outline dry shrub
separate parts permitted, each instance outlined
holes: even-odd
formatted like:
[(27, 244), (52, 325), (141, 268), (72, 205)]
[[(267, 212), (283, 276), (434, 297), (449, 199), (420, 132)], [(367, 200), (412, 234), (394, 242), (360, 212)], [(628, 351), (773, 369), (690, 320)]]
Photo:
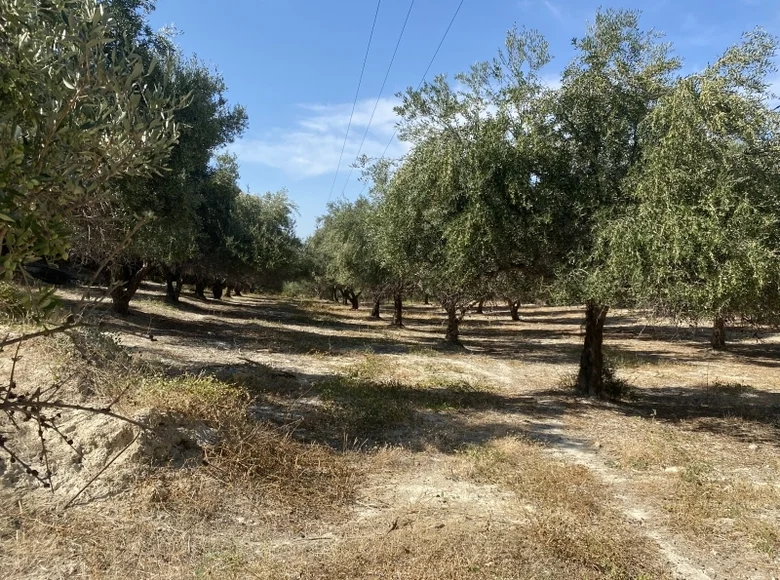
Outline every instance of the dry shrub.
[[(248, 415), (247, 408), (251, 401), (249, 393), (244, 389), (208, 376), (183, 375), (175, 378), (159, 377), (144, 380), (136, 399), (142, 405), (165, 410), (178, 415), (180, 423), (203, 423), (214, 431), (215, 444), (204, 447), (204, 465), (200, 468), (216, 479), (243, 490), (244, 494), (260, 494), (264, 503), (277, 503), (294, 508), (301, 514), (337, 510), (349, 502), (354, 492), (358, 470), (352, 457), (321, 445), (301, 443), (292, 437), (288, 428), (258, 422)], [(204, 494), (195, 494), (201, 499)]]

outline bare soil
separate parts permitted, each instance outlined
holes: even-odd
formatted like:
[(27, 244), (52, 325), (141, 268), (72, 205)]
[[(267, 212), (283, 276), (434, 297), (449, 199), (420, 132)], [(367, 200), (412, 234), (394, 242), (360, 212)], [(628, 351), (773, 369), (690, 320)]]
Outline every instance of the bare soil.
[[(83, 457), (75, 462), (66, 445), (52, 446), (56, 490), (44, 491), (5, 462), (0, 467), (0, 556), (4, 578), (431, 578), (592, 578), (777, 579), (780, 569), (780, 336), (766, 329), (730, 328), (727, 352), (710, 351), (708, 329), (678, 326), (628, 311), (609, 313), (605, 349), (618, 374), (632, 389), (621, 401), (595, 401), (575, 397), (567, 387), (576, 370), (582, 336), (582, 308), (523, 306), (520, 323), (511, 321), (507, 309), (487, 305), (483, 315), (469, 313), (462, 324), (462, 350), (442, 345), (444, 315), (437, 306), (408, 305), (403, 330), (369, 318), (369, 312), (323, 301), (251, 296), (212, 301), (183, 296), (180, 306), (164, 304), (159, 286), (149, 284), (126, 319), (101, 314), (100, 332), (115, 337), (128, 357), (127, 371), (95, 370), (77, 392), (82, 401), (124, 393), (121, 411), (157, 427), (133, 441), (135, 431), (105, 418), (65, 417)], [(31, 387), (44, 385), (76, 364), (60, 337), (31, 342), (17, 368), (17, 379)], [(12, 353), (0, 353), (0, 371), (6, 380)], [(96, 474), (98, 480), (65, 509), (64, 505)], [(100, 469), (127, 445), (127, 452), (102, 474)], [(76, 303), (77, 291), (64, 291), (64, 304)], [(34, 451), (34, 436), (19, 448)]]

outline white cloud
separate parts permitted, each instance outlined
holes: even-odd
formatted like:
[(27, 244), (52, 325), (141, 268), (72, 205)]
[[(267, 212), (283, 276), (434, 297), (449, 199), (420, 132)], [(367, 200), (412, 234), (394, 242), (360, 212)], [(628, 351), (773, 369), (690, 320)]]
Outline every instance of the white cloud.
[(542, 85), (552, 90), (557, 90), (562, 86), (561, 75), (559, 74), (548, 74), (542, 76), (540, 80), (541, 80)]
[(565, 17), (562, 10), (559, 5), (549, 0), (519, 0), (518, 5), (522, 11), (526, 12), (543, 6), (555, 19), (564, 23)]
[[(258, 138), (241, 140), (229, 148), (244, 163), (260, 164), (282, 170), (291, 176), (303, 178), (335, 173), (349, 122), (352, 104), (323, 105), (319, 104), (300, 105), (304, 115), (291, 130), (276, 128)], [(393, 109), (398, 103), (395, 99), (382, 98), (379, 102), (361, 153), (375, 158), (382, 154), (395, 129), (395, 123), (398, 118)], [(348, 172), (351, 164), (355, 161), (375, 104), (376, 99), (366, 99), (357, 103), (339, 172)], [(408, 147), (394, 139), (386, 154), (393, 158), (407, 153)]]
[(561, 9), (556, 5), (548, 0), (544, 0), (543, 3), (548, 10), (557, 20), (562, 21), (563, 19), (563, 15)]

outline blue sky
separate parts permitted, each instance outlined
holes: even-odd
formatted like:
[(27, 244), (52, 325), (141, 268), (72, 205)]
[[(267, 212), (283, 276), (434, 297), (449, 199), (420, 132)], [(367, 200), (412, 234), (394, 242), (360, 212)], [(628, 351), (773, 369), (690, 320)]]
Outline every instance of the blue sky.
[[(159, 0), (151, 20), (154, 27), (173, 25), (182, 33), (176, 40), (186, 54), (195, 54), (222, 73), (229, 88), (228, 98), (247, 107), (250, 129), (230, 148), (239, 158), (242, 187), (256, 193), (287, 188), (299, 211), (297, 232), (304, 238), (314, 230), (317, 217), (325, 213), (354, 98), (376, 4), (375, 0)], [(554, 58), (547, 73), (552, 82), (571, 56), (571, 38), (581, 36), (598, 7), (641, 8), (643, 26), (665, 32), (688, 71), (702, 68), (728, 46), (738, 41), (743, 31), (760, 26), (780, 36), (780, 0), (660, 0), (653, 2), (596, 0), (466, 0), (427, 78), (442, 73), (451, 75), (467, 69), (472, 63), (492, 58), (512, 24), (540, 30), (549, 41)], [(382, 154), (393, 132), (395, 93), (419, 82), (460, 0), (417, 0), (362, 151), (371, 156)], [(383, 0), (352, 127), (331, 199), (355, 197), (364, 189), (356, 171), (347, 179), (375, 103), (411, 0)], [(399, 156), (406, 148), (394, 139), (387, 155)]]

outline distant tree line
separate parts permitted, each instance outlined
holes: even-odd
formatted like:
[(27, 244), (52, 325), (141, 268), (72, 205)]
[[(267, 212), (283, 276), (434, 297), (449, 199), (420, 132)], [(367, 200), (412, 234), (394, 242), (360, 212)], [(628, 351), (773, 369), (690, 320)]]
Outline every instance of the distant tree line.
[(108, 287), (114, 311), (127, 314), (132, 297), (146, 277), (154, 275), (166, 282), (168, 300), (178, 302), (183, 282), (191, 282), (199, 296), (209, 289), (216, 296), (260, 285), (277, 286), (297, 265), (301, 245), (294, 233), (294, 207), (284, 191), (259, 196), (241, 192), (236, 160), (221, 151), (248, 127), (244, 108), (228, 104), (222, 77), (196, 59), (183, 56), (167, 33), (153, 31), (146, 20), (155, 3), (150, 0), (0, 0), (0, 276), (6, 279), (32, 271), (42, 260), (51, 266), (83, 266)]

